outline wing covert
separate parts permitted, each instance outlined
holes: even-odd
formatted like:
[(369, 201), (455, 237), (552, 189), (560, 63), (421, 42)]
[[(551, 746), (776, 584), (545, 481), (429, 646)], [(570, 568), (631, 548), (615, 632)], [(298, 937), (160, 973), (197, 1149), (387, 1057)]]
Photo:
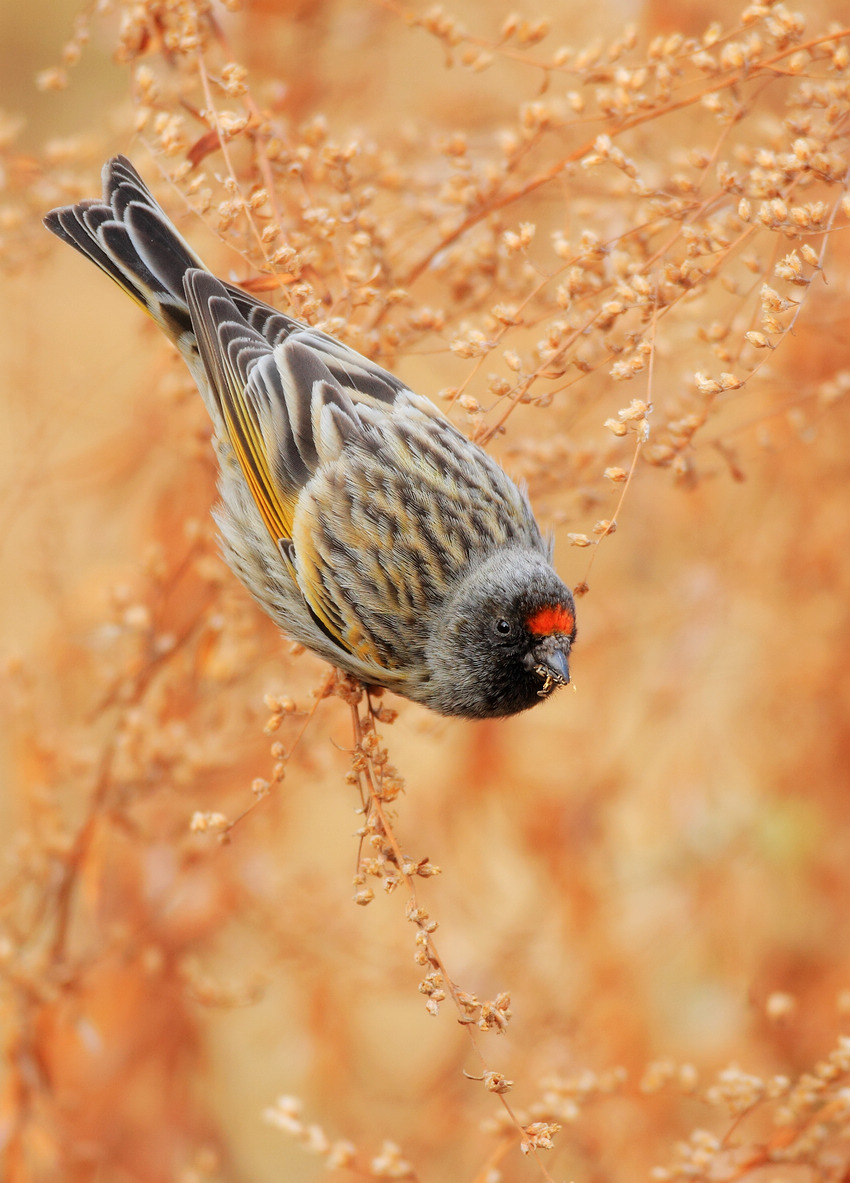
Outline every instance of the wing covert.
[(281, 417), (285, 412), (286, 399), (268, 342), (244, 320), (220, 282), (207, 271), (189, 270), (185, 278), (185, 289), (203, 363), (230, 442), (264, 523), (275, 543), (291, 538), (295, 505), (300, 487), (309, 477), (309, 470), (302, 462), (289, 472), (284, 483), (279, 480), (284, 468), (278, 457), (281, 446), (288, 451), (285, 431), (275, 440), (275, 427), (281, 427)]
[(207, 271), (189, 270), (185, 279), (186, 295), (204, 368), (214, 395), (226, 433), (264, 523), (301, 591), (317, 626), (345, 653), (353, 652), (347, 639), (348, 628), (338, 605), (326, 596), (322, 567), (308, 530), (296, 530), (296, 513), (301, 494), (323, 464), (332, 464), (356, 437), (364, 442), (363, 426), (346, 389), (340, 388), (322, 353), (312, 347), (301, 331), (283, 333), (275, 322), (287, 319), (273, 312), (261, 322), (273, 330), (267, 338), (242, 313), (226, 287)]

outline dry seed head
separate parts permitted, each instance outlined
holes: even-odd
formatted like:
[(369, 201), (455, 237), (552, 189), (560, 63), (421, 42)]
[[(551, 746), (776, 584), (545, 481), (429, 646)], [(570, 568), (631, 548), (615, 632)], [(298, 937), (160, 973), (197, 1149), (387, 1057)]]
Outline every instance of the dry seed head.
[(427, 910), (414, 904), (412, 900), (408, 900), (405, 907), (405, 915), (407, 920), (421, 927), (422, 927), (429, 917)]
[(247, 76), (247, 68), (237, 63), (231, 62), (224, 65), (221, 70), (221, 82), (224, 90), (231, 97), (239, 97), (247, 92), (246, 80)]
[(549, 104), (538, 101), (524, 103), (520, 111), (520, 121), (521, 127), (528, 140), (550, 127), (556, 121), (553, 109)]
[(646, 1067), (638, 1086), (641, 1092), (647, 1094), (653, 1094), (659, 1091), (667, 1084), (673, 1081), (676, 1077), (677, 1069), (672, 1060), (664, 1059), (650, 1062)]
[(791, 220), (797, 228), (809, 230), (817, 230), (821, 228), (828, 215), (828, 205), (824, 202), (811, 202), (800, 206), (796, 206), (791, 209)]
[(546, 37), (550, 30), (549, 20), (543, 18), (536, 20), (522, 20), (515, 34), (517, 40), (523, 45), (530, 46), (538, 43)]
[(508, 1079), (501, 1073), (494, 1071), (486, 1071), (483, 1076), (483, 1082), (486, 1089), (491, 1092), (502, 1095), (508, 1092), (513, 1088), (514, 1082)]
[(519, 1147), (524, 1155), (540, 1149), (551, 1149), (555, 1146), (553, 1139), (560, 1131), (562, 1127), (559, 1123), (536, 1122), (524, 1127), (523, 1138)]
[(618, 412), (618, 417), (622, 423), (631, 423), (645, 420), (651, 409), (650, 405), (642, 400), (637, 399), (633, 399), (627, 408), (621, 408)]
[(699, 1080), (699, 1076), (696, 1067), (688, 1063), (681, 1065), (678, 1071), (678, 1080), (679, 1086), (682, 1092), (688, 1095), (695, 1093)]
[(461, 158), (465, 157), (468, 151), (468, 145), (466, 137), (464, 133), (459, 131), (454, 131), (448, 138), (443, 140), (440, 145), (440, 151), (445, 155), (456, 158)]
[(607, 427), (615, 436), (622, 437), (626, 435), (628, 431), (627, 427), (621, 420), (612, 418), (607, 418), (604, 423), (603, 426)]
[(68, 75), (66, 70), (56, 67), (52, 67), (39, 71), (36, 75), (36, 87), (41, 91), (58, 91), (66, 89), (68, 85)]
[(520, 357), (512, 350), (505, 350), (502, 355), (506, 366), (511, 370), (519, 373), (522, 368), (522, 363)]
[(152, 69), (147, 64), (140, 64), (134, 68), (133, 77), (137, 99), (140, 103), (152, 105), (158, 101), (160, 96), (160, 88), (158, 80)]
[(732, 1116), (737, 1116), (745, 1112), (763, 1098), (765, 1090), (765, 1083), (761, 1078), (743, 1071), (736, 1065), (732, 1065), (718, 1074), (717, 1083), (706, 1091), (706, 1098), (710, 1105), (726, 1107)]
[(300, 1140), (305, 1150), (318, 1156), (325, 1156), (330, 1148), (330, 1143), (322, 1128), (315, 1123), (311, 1123), (305, 1127)]
[[(841, 1073), (837, 1065), (831, 1061), (820, 1061), (815, 1066), (815, 1072), (819, 1079), (828, 1082), (834, 1081)], [(847, 1094), (846, 1099), (850, 1099), (850, 1090), (844, 1090)]]
[(325, 1159), (326, 1164), (333, 1170), (352, 1170), (357, 1156), (357, 1149), (354, 1143), (343, 1140), (332, 1143)]
[(491, 66), (495, 60), (493, 55), (483, 50), (466, 49), (463, 53), (461, 58), (462, 64), (476, 73), (482, 72)]
[(711, 75), (716, 74), (719, 70), (719, 66), (714, 56), (703, 50), (692, 55), (691, 60), (692, 64), (698, 69), (707, 74)]
[(490, 314), (500, 323), (509, 326), (517, 325), (522, 323), (522, 319), (516, 306), (503, 303), (499, 303), (490, 309)]
[(698, 371), (694, 376), (695, 383), (699, 392), (704, 395), (712, 395), (718, 393), (722, 390), (721, 384), (717, 381)]
[(282, 1095), (277, 1098), (273, 1106), (266, 1109), (263, 1113), (264, 1119), (271, 1124), (290, 1133), (300, 1134), (305, 1126), (301, 1120), (302, 1104), (298, 1098), (290, 1095)]
[(803, 244), (800, 248), (801, 253), (805, 262), (814, 267), (819, 267), (819, 260), (817, 252), (808, 244)]
[(510, 231), (504, 232), (502, 239), (509, 253), (515, 253), (520, 251), (526, 249), (533, 239), (536, 227), (531, 223), (521, 223), (519, 227), (518, 233)]
[(640, 370), (644, 368), (645, 363), (639, 358), (632, 358), (627, 360), (615, 362), (609, 370), (609, 375), (616, 381), (627, 381), (633, 379), (636, 373)]
[(774, 289), (767, 284), (763, 284), (760, 291), (760, 300), (763, 307), (771, 312), (783, 312), (795, 306), (795, 303), (783, 297)]
[(850, 1036), (845, 1036), (841, 1035), (838, 1040), (838, 1046), (830, 1053), (829, 1058), (831, 1062), (835, 1063), (842, 1073), (850, 1072)]
[(774, 992), (767, 999), (765, 1005), (765, 1011), (767, 1018), (774, 1022), (780, 1021), (788, 1018), (794, 1014), (797, 1008), (797, 1002), (793, 995), (783, 992)]
[(206, 812), (196, 811), (192, 816), (189, 826), (190, 832), (197, 833), (220, 832), (229, 826), (228, 818), (220, 812)]
[(480, 1013), (477, 1025), (482, 1031), (493, 1031), (498, 1034), (504, 1033), (511, 1018), (510, 997), (507, 993), (499, 995), (494, 1001), (487, 1001), (481, 1004)]
[(411, 1164), (403, 1158), (400, 1147), (392, 1141), (383, 1141), (379, 1154), (372, 1159), (369, 1164), (370, 1171), (378, 1178), (401, 1179), (416, 1179), (416, 1174)]
[(803, 274), (802, 262), (797, 252), (793, 251), (776, 264), (774, 271), (777, 277), (799, 286), (803, 286), (809, 283), (809, 279)]
[(418, 986), (419, 992), (430, 997), (434, 997), (436, 1001), (441, 1001), (445, 1000), (444, 980), (439, 970), (433, 969), (421, 980)]

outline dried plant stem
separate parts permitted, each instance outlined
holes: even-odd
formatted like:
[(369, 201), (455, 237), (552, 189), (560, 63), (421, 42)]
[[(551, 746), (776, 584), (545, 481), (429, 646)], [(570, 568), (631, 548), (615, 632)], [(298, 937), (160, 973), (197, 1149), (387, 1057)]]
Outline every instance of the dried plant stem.
[[(68, 935), (75, 889), (85, 868), (86, 861), (113, 784), (113, 769), (121, 739), (120, 729), (115, 728), (102, 752), (85, 816), (63, 860), (61, 875), (53, 897), (54, 927), (50, 956), (53, 964), (62, 966), (67, 956)], [(155, 675), (191, 642), (200, 627), (200, 617), (191, 623), (166, 652), (151, 654), (133, 679), (132, 688), (127, 692), (126, 683), (115, 685), (98, 710), (98, 715), (119, 701), (125, 711), (140, 706)]]
[(378, 819), (379, 832), (388, 845), (396, 868), (408, 891), (407, 915), (417, 926), (424, 939), (424, 950), (428, 963), (438, 971), (458, 1013), (458, 1020), (465, 1029), (481, 1070), (481, 1076), (473, 1078), (484, 1080), (499, 1099), (516, 1130), (524, 1150), (534, 1156), (542, 1178), (549, 1183), (553, 1181), (538, 1152), (505, 1095), (510, 1082), (505, 1082), (505, 1089), (496, 1086), (503, 1078), (488, 1066), (476, 1035), (469, 1002), (451, 976), (437, 948), (433, 935), (436, 924), (428, 918), (427, 911), (420, 906), (413, 877), (406, 868), (409, 861), (404, 855), (384, 805), (382, 786), (383, 773), (381, 766), (375, 766), (364, 743), (367, 732), (374, 732), (376, 716), (367, 694), (368, 714), (364, 721), (357, 702), (350, 703), (354, 740), (354, 749), (362, 758), (358, 765), (367, 820), (373, 815)]
[[(207, 107), (208, 114), (213, 123), (223, 158), (225, 162), (234, 193), (240, 193), (240, 185), (228, 150), (226, 137), (221, 127), (212, 95), (203, 51), (200, 47), (197, 52), (197, 69)], [(274, 268), (270, 260), (261, 234), (251, 214), (249, 205), (243, 198), (241, 203), (244, 214), (268, 269), (273, 272)]]
[[(596, 540), (596, 544), (592, 549), (583, 579), (577, 588), (583, 595), (588, 590), (590, 575), (602, 540), (615, 532), (624, 503), (636, 469), (641, 449), (649, 433), (638, 430), (635, 434), (634, 450), (621, 493), (612, 516), (601, 535)], [(647, 366), (647, 415), (651, 414), (653, 403), (653, 383), (655, 352), (655, 339), (658, 315), (657, 306), (652, 318), (651, 333), (651, 346)]]
[[(526, 181), (513, 191), (499, 192), (499, 181), (494, 186), (494, 191), (483, 199), (454, 229), (447, 234), (410, 268), (401, 281), (402, 286), (409, 287), (431, 266), (435, 257), (447, 249), (476, 225), (494, 213), (528, 196), (560, 175), (569, 164), (576, 162), (589, 154), (593, 147), (593, 141), (589, 140), (559, 159), (556, 163)], [(780, 51), (751, 68), (725, 74), (713, 83), (700, 83), (698, 93), (623, 119), (614, 134), (622, 134), (643, 124), (682, 110), (702, 101), (704, 95), (730, 90), (746, 81), (751, 82), (763, 72), (772, 70), (778, 62), (803, 49), (810, 49), (825, 42), (842, 40), (850, 37), (850, 26), (830, 34), (812, 39), (801, 46), (796, 44)], [(413, 21), (413, 14), (404, 11), (405, 20)]]
[[(301, 725), (288, 747), (279, 757), (281, 764), (285, 765), (292, 756), (305, 736), (320, 704), (330, 693), (337, 677), (337, 671), (331, 667), (313, 695), (313, 703), (305, 714)], [(220, 834), (220, 841), (224, 842), (228, 841), (234, 829), (264, 801), (268, 795), (268, 787), (255, 794), (255, 800), (222, 828)]]
[[(268, 156), (261, 136), (254, 136), (253, 140), (259, 168), (262, 175), (269, 202), (273, 210), (277, 223), (281, 224), (283, 220), (283, 213), (278, 199), (277, 190)], [(231, 60), (235, 58), (227, 38), (219, 22), (212, 12), (208, 12), (207, 17), (214, 35)], [(260, 126), (264, 117), (247, 85), (241, 97), (244, 105), (256, 126)], [(218, 137), (224, 151), (223, 137), (221, 129), (217, 126)]]

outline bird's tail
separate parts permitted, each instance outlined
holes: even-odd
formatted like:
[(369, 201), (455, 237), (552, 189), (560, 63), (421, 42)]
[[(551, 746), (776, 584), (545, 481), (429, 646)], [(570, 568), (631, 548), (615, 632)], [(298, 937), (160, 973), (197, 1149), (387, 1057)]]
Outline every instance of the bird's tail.
[(103, 200), (90, 199), (51, 211), (43, 220), (47, 228), (89, 258), (146, 311), (183, 352), (195, 338), (184, 290), (184, 276), (187, 270), (205, 266), (181, 236), (154, 198), (129, 160), (119, 155), (108, 161), (103, 168)]

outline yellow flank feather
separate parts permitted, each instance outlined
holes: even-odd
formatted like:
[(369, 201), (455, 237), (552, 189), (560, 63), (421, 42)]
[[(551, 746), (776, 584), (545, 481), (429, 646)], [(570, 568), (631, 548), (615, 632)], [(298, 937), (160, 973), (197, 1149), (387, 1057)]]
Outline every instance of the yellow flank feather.
[(222, 400), (225, 423), (230, 441), (258, 509), (274, 542), (292, 539), (294, 502), (287, 504), (283, 499), (270, 471), (267, 451), (258, 426), (246, 404), (243, 391), (234, 385), (226, 392), (230, 396)]

